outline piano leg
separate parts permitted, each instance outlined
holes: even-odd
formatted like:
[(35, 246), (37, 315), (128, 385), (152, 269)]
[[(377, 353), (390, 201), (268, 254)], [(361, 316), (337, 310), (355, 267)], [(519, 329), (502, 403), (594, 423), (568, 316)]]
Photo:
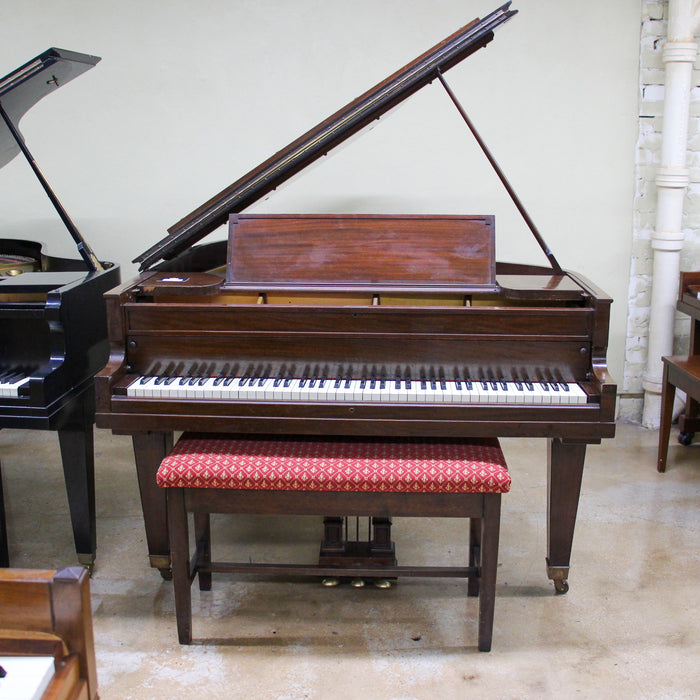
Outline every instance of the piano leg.
[(550, 440), (548, 454), (548, 517), (547, 540), (547, 573), (549, 578), (553, 580), (557, 593), (566, 593), (568, 589), (568, 577), (572, 545), (586, 450), (586, 444), (574, 443), (565, 443), (557, 438)]
[(159, 488), (156, 483), (156, 474), (161, 462), (173, 446), (173, 433), (167, 432), (134, 433), (132, 439), (142, 506), (150, 563), (152, 567), (158, 568), (163, 578), (167, 580), (171, 579), (169, 536), (168, 535), (165, 489)]
[(77, 400), (74, 409), (58, 430), (58, 435), (75, 546), (79, 563), (91, 572), (94, 566), (96, 551), (96, 519), (95, 496), (93, 422), (94, 412), (94, 395), (91, 389)]
[(9, 552), (7, 536), (6, 519), (4, 503), (4, 498), (2, 484), (2, 476), (1, 463), (0, 465), (0, 567), (5, 568), (9, 567)]

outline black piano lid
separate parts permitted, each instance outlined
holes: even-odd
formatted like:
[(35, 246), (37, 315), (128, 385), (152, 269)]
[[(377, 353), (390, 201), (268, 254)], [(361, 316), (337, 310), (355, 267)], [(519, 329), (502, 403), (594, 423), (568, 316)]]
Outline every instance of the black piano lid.
[(493, 40), (495, 29), (516, 14), (518, 10), (510, 10), (510, 0), (482, 19), (473, 21), (343, 108), (277, 153), (168, 229), (168, 235), (132, 261), (141, 263), (141, 271), (160, 261), (171, 259), (225, 223), (230, 214), (241, 212), (335, 147), (359, 131), (444, 72)]
[[(0, 79), (0, 102), (14, 125), (18, 126), (20, 119), (39, 100), (94, 66), (100, 61), (99, 57), (57, 48), (49, 48), (41, 54)], [(21, 151), (4, 122), (0, 120), (0, 168), (8, 163)]]

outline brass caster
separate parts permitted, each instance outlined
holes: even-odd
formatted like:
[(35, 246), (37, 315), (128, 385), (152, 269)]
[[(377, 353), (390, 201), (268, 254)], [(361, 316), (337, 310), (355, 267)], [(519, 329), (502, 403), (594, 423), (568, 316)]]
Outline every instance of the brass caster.
[(567, 579), (554, 579), (555, 590), (557, 594), (566, 594), (569, 589), (569, 585)]
[(95, 559), (95, 555), (91, 553), (89, 554), (84, 554), (78, 553), (77, 556), (79, 564), (88, 571), (89, 576), (91, 577), (94, 571)]
[(321, 584), (326, 587), (335, 587), (339, 585), (340, 581), (339, 577), (326, 577), (322, 579)]
[(381, 589), (388, 589), (392, 587), (392, 582), (388, 579), (377, 578), (373, 580), (373, 584), (376, 588)]
[(350, 583), (351, 586), (355, 588), (360, 588), (364, 587), (365, 583), (364, 579), (357, 577), (359, 578), (353, 578)]

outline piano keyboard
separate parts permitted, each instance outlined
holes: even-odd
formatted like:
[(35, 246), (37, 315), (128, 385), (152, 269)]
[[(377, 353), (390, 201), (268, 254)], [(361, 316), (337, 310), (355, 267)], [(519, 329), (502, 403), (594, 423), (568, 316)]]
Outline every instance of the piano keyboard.
[(31, 380), (22, 369), (5, 369), (0, 371), (0, 397), (18, 397), (20, 387)]
[(275, 376), (142, 376), (133, 381), (127, 388), (127, 397), (187, 400), (217, 400), (366, 403), (371, 402), (398, 403), (517, 404), (552, 405), (587, 404), (587, 395), (578, 384), (554, 381), (509, 381), (493, 379), (474, 380), (457, 378), (448, 380), (441, 377), (412, 379), (398, 376), (392, 379), (382, 378), (353, 378), (349, 375), (333, 377), (292, 377), (279, 374)]

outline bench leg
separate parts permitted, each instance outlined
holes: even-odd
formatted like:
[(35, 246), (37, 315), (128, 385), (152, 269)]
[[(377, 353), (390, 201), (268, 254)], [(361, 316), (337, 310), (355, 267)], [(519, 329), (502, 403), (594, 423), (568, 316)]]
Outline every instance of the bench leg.
[(188, 524), (188, 517), (185, 507), (184, 488), (167, 488), (167, 510), (173, 585), (174, 589), (175, 608), (179, 642), (183, 644), (190, 644), (192, 640), (191, 581)]
[(5, 568), (9, 567), (9, 553), (7, 531), (6, 519), (2, 481), (2, 475), (1, 464), (0, 466), (0, 567)]
[(668, 381), (668, 365), (664, 363), (660, 422), (658, 451), (657, 458), (657, 471), (663, 473), (666, 469), (666, 464), (668, 452), (668, 447), (672, 418), (672, 412), (676, 389), (674, 385)]
[(501, 499), (500, 494), (487, 494), (484, 498), (484, 516), (482, 521), (481, 546), (481, 575), (479, 595), (478, 645), (479, 651), (490, 651), (491, 648), (495, 603), (500, 521)]
[[(197, 563), (211, 563), (211, 542), (210, 519), (209, 513), (194, 513), (194, 523), (195, 539), (197, 550)], [(212, 576), (211, 572), (206, 572), (198, 571), (199, 587), (200, 591), (207, 591), (211, 590)]]
[[(470, 518), (469, 523), (469, 567), (479, 567), (481, 559), (481, 537), (482, 523), (481, 518)], [(468, 580), (468, 596), (475, 597), (479, 595), (480, 581), (478, 576), (470, 576)]]

